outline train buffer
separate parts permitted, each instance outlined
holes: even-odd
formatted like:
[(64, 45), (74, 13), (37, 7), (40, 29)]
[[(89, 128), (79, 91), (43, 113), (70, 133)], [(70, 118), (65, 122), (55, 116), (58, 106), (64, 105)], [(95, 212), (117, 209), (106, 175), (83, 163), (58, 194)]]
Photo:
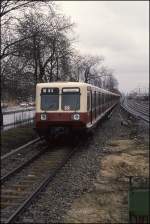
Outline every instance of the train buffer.
[(141, 177), (137, 176), (139, 177), (130, 176), (129, 179), (129, 185), (128, 200), (129, 222), (130, 224), (134, 223), (139, 224), (149, 224), (150, 222), (149, 203), (149, 178)]

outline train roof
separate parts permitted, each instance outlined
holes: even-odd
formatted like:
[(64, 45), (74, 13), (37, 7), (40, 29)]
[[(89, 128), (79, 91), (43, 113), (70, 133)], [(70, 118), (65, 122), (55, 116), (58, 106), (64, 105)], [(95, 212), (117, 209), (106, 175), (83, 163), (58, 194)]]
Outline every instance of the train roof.
[(114, 95), (119, 96), (119, 94), (113, 93), (111, 92), (98, 87), (87, 83), (81, 82), (72, 82), (58, 81), (60, 82), (55, 82), (43, 83), (39, 83), (38, 82), (37, 87), (43, 88), (41, 87), (59, 87), (57, 88), (62, 87), (65, 85), (65, 87), (81, 87), (85, 86), (94, 87), (96, 89), (100, 89), (101, 91), (102, 92), (107, 94), (111, 94), (110, 93)]

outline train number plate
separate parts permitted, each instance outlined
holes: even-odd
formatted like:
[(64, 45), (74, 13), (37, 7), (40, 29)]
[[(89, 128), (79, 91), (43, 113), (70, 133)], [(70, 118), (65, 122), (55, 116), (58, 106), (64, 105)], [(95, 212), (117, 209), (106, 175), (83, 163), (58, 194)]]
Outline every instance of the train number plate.
[(70, 106), (64, 106), (64, 109), (65, 111), (69, 111), (70, 110)]

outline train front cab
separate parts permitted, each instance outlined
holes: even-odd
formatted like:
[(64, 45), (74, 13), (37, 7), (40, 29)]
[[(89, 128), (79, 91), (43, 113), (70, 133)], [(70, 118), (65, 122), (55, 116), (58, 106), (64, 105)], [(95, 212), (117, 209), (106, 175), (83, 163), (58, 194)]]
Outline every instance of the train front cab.
[(56, 85), (51, 83), (52, 84), (46, 85), (38, 84), (37, 86), (36, 97), (36, 129), (39, 134), (42, 135), (49, 132), (50, 129), (54, 129), (56, 127), (64, 127), (72, 129), (84, 129), (86, 126), (87, 120), (86, 97), (86, 91), (85, 91), (87, 87), (84, 83), (79, 85), (78, 83), (73, 85), (66, 84), (66, 86), (61, 84), (62, 83)]

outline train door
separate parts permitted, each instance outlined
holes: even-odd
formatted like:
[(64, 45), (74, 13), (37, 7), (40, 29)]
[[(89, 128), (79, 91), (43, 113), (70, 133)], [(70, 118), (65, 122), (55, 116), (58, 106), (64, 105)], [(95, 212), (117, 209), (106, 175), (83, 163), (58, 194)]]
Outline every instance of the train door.
[(92, 104), (92, 110), (91, 108), (92, 116), (92, 121), (94, 121), (95, 117), (95, 99), (94, 95), (95, 95), (93, 91), (91, 93), (92, 98), (91, 96), (92, 101), (91, 106)]
[(102, 92), (100, 92), (100, 115), (103, 111), (102, 109), (103, 105), (102, 96)]
[(92, 122), (92, 91), (90, 90), (88, 90), (87, 95), (87, 106), (88, 118), (89, 122), (93, 123)]
[(94, 112), (95, 116), (95, 120), (96, 120), (97, 114), (97, 107), (96, 103), (97, 99), (96, 101), (97, 94), (96, 96), (96, 91), (94, 91), (94, 107), (95, 111)]
[(101, 113), (101, 104), (100, 91), (98, 94), (99, 99), (98, 97), (98, 99), (99, 111), (99, 116)]
[(102, 97), (103, 105), (103, 113), (105, 110), (105, 93), (102, 93)]

